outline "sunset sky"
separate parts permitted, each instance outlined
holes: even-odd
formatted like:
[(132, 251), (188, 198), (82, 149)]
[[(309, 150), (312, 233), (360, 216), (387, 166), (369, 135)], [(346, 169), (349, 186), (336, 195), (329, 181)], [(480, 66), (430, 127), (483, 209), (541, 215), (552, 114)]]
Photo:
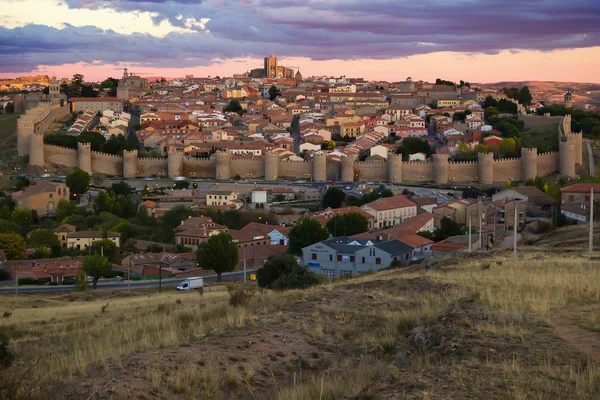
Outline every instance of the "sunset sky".
[(392, 81), (407, 78), (433, 80), (437, 78), (483, 82), (519, 80), (546, 80), (600, 82), (600, 0), (594, 0), (342, 0), (31, 0), (1, 0), (0, 17), (0, 77), (13, 77), (28, 74), (45, 74), (68, 77), (76, 73), (83, 73), (88, 81), (122, 75), (123, 66), (140, 75), (177, 77), (189, 73), (199, 76), (224, 76), (262, 66), (262, 57), (274, 53), (283, 65), (300, 69), (303, 75), (342, 75)]

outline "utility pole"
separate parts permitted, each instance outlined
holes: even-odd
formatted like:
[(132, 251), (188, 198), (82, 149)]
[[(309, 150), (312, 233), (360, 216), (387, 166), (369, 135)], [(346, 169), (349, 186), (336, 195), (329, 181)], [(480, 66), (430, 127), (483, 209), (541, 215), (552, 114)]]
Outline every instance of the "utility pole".
[(244, 270), (243, 282), (246, 283), (246, 249), (244, 248), (243, 256), (244, 258), (243, 270)]
[(471, 225), (471, 213), (469, 210), (468, 219), (468, 248), (469, 254), (472, 250), (472, 246), (471, 233), (472, 230)]
[(514, 220), (513, 233), (513, 248), (514, 246), (513, 253), (514, 257), (518, 256), (517, 255), (517, 241), (518, 221), (519, 223), (518, 216), (517, 202), (515, 198), (514, 202), (515, 202), (514, 214), (515, 214)]
[(129, 257), (129, 261), (128, 276), (128, 292), (130, 289), (131, 271), (132, 263), (132, 259), (133, 255), (132, 253)]
[(477, 209), (478, 213), (479, 225), (479, 239), (478, 237), (479, 243), (479, 248), (481, 249), (483, 248), (482, 237), (482, 212), (481, 210), (480, 212), (480, 207), (482, 211), (482, 204), (481, 201), (479, 201)]
[(590, 193), (590, 209), (589, 236), (589, 246), (588, 255), (589, 259), (591, 259), (593, 255), (593, 236), (594, 230), (593, 226), (594, 212), (594, 190), (592, 186)]
[(16, 265), (15, 268), (15, 294), (18, 295), (18, 265)]

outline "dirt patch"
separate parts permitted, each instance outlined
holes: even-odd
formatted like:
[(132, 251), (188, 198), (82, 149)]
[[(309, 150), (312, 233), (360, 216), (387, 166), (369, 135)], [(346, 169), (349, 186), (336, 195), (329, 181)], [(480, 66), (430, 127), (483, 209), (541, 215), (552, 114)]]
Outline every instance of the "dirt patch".
[(600, 310), (600, 303), (591, 305), (565, 309), (558, 312), (551, 318), (551, 322), (555, 329), (558, 336), (564, 340), (579, 351), (600, 362), (600, 333), (591, 331), (578, 326), (577, 317), (583, 313), (593, 310)]

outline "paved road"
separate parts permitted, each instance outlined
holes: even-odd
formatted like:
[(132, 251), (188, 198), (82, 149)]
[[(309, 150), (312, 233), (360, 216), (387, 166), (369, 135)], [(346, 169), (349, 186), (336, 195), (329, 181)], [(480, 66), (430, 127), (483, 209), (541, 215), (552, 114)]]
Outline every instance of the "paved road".
[(595, 177), (595, 168), (593, 154), (592, 147), (589, 141), (584, 142), (586, 143), (588, 149), (589, 165), (589, 174), (591, 177)]
[[(60, 285), (58, 286), (19, 286), (19, 293), (45, 293), (70, 292), (74, 290), (74, 285)], [(98, 289), (107, 290), (127, 290), (128, 286), (127, 282), (110, 282), (106, 283), (98, 283)], [(130, 285), (131, 289), (142, 289), (155, 287), (159, 287), (159, 281), (155, 280), (150, 281), (132, 281)], [(222, 280), (243, 280), (243, 271), (224, 274), (222, 276)], [(172, 287), (176, 286), (184, 280), (184, 278), (178, 278), (176, 279), (166, 279), (162, 281), (162, 286), (167, 287)], [(0, 294), (15, 294), (15, 287), (2, 287), (0, 290)], [(217, 275), (203, 276), (204, 281), (217, 281)], [(256, 272), (256, 268), (251, 270), (247, 270), (247, 274)]]

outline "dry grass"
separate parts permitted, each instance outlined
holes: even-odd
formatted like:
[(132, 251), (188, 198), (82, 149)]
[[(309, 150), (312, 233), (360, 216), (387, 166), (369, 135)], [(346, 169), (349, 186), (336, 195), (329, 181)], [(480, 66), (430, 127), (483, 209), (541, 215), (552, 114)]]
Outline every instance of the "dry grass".
[(578, 325), (585, 329), (590, 330), (596, 332), (600, 332), (600, 310), (596, 309), (584, 311), (577, 316)]
[[(443, 262), (440, 270), (386, 271), (309, 289), (277, 293), (268, 291), (256, 293), (243, 307), (230, 306), (228, 293), (185, 294), (167, 293), (125, 297), (96, 297), (84, 302), (67, 300), (61, 296), (0, 297), (0, 312), (12, 312), (11, 316), (2, 320), (11, 334), (14, 353), (26, 364), (40, 358), (40, 365), (33, 373), (45, 385), (99, 375), (133, 377), (126, 361), (135, 355), (136, 363), (146, 355), (148, 367), (138, 374), (144, 382), (142, 386), (157, 398), (229, 398), (334, 399), (357, 396), (389, 398), (403, 392), (410, 398), (440, 398), (543, 399), (600, 398), (600, 365), (575, 353), (566, 343), (557, 340), (548, 322), (557, 309), (600, 302), (600, 266), (579, 258), (543, 253), (543, 260), (534, 252), (516, 260), (503, 252), (479, 258), (467, 257)], [(191, 343), (213, 351), (196, 364), (185, 357), (165, 368), (167, 353), (175, 357)], [(579, 323), (600, 332), (600, 311), (580, 314)], [(277, 336), (282, 346), (271, 350), (269, 343), (254, 351), (257, 339)], [(422, 330), (425, 344), (417, 347), (412, 332)], [(238, 352), (238, 358), (228, 357), (232, 349)]]

